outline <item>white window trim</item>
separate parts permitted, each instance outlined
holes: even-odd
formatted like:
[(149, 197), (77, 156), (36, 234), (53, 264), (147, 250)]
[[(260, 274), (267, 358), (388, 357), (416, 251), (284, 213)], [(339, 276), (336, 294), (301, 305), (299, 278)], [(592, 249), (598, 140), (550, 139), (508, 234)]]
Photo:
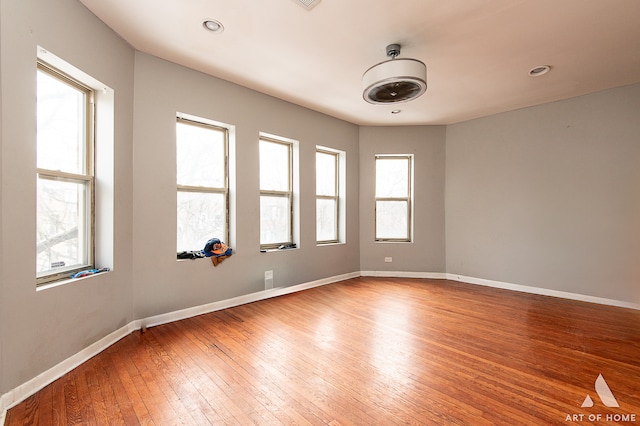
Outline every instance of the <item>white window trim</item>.
[[(40, 46), (37, 46), (36, 52), (37, 62), (41, 62), (78, 82), (83, 85), (93, 90), (93, 139), (91, 155), (92, 161), (93, 191), (93, 222), (91, 231), (93, 236), (92, 264), (85, 269), (106, 267), (114, 271), (114, 182), (115, 178), (114, 167), (114, 116), (115, 94), (114, 90), (101, 82)], [(44, 290), (74, 281), (70, 279), (71, 272), (66, 271), (55, 276), (49, 275), (45, 278), (40, 279), (36, 278), (36, 291)], [(105, 274), (87, 276), (88, 280)], [(37, 173), (44, 170), (36, 170)]]
[(336, 189), (335, 196), (320, 196), (316, 194), (316, 200), (320, 198), (331, 199), (336, 199), (336, 220), (337, 228), (336, 233), (337, 239), (324, 241), (318, 240), (316, 234), (316, 244), (320, 246), (336, 244), (342, 244), (346, 242), (346, 152), (324, 146), (316, 146), (316, 153), (319, 152), (334, 155), (336, 156)]
[(62, 268), (58, 271), (49, 271), (36, 274), (36, 284), (40, 285), (67, 278), (74, 273), (94, 267), (95, 251), (95, 207), (94, 156), (94, 121), (95, 91), (79, 80), (58, 69), (42, 60), (38, 59), (37, 68), (39, 72), (45, 73), (63, 83), (67, 84), (84, 93), (85, 97), (85, 113), (83, 125), (85, 129), (84, 139), (85, 151), (84, 170), (80, 173), (72, 173), (40, 168), (36, 168), (37, 180), (65, 181), (79, 183), (86, 188), (86, 198), (84, 206), (80, 206), (84, 211), (85, 226), (83, 227), (89, 235), (84, 238), (86, 263), (72, 268)]
[[(374, 173), (377, 173), (377, 159), (402, 159), (404, 158), (408, 160), (408, 189), (406, 197), (378, 197), (375, 195), (377, 191), (375, 187), (376, 178), (374, 174), (374, 235), (375, 242), (392, 242), (409, 243), (413, 241), (413, 188), (414, 184), (413, 179), (414, 158), (412, 154), (376, 154), (374, 162)], [(377, 205), (378, 201), (403, 201), (407, 203), (407, 238), (379, 238), (377, 235)]]
[(200, 126), (204, 128), (212, 129), (224, 132), (224, 187), (211, 187), (183, 185), (177, 184), (177, 192), (214, 193), (219, 194), (223, 194), (225, 199), (225, 227), (224, 235), (219, 237), (228, 244), (231, 244), (231, 228), (230, 219), (231, 215), (230, 176), (230, 137), (232, 130), (229, 126), (203, 118), (183, 113), (176, 113), (176, 123), (183, 123), (191, 125)]
[(299, 198), (299, 164), (298, 160), (299, 154), (299, 145), (298, 141), (291, 139), (271, 134), (260, 132), (259, 137), (259, 141), (263, 140), (268, 142), (284, 144), (289, 147), (289, 191), (273, 191), (260, 189), (260, 197), (265, 196), (285, 196), (289, 198), (290, 213), (289, 228), (289, 241), (285, 241), (276, 243), (260, 244), (260, 251), (273, 251), (278, 249), (282, 246), (293, 245), (299, 249), (299, 221), (300, 215)]

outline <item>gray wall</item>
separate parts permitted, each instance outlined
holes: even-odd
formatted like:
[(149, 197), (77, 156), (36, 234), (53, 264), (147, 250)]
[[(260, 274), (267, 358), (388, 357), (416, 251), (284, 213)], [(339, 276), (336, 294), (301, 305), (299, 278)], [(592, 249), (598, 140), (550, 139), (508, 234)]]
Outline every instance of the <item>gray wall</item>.
[[(135, 315), (140, 318), (264, 290), (264, 271), (273, 270), (275, 287), (284, 287), (357, 271), (359, 266), (358, 205), (358, 127), (353, 125), (141, 53), (136, 53), (134, 149), (134, 249)], [(176, 242), (175, 121), (177, 111), (234, 125), (236, 129), (236, 213), (231, 226), (235, 228), (235, 235), (230, 242), (235, 252), (234, 256), (215, 269), (208, 260), (179, 262), (175, 260)], [(265, 253), (259, 251), (259, 200), (258, 139), (261, 131), (299, 141), (300, 180), (300, 236), (299, 249)], [(315, 242), (315, 150), (317, 144), (345, 151), (347, 160), (347, 231), (346, 244), (318, 247)]]
[[(1, 144), (2, 154), (2, 203), (0, 217), (2, 221), (0, 324), (1, 353), (0, 358), (0, 394), (23, 383), (126, 324), (132, 320), (131, 235), (133, 81), (134, 51), (76, 0), (45, 1), (27, 0), (3, 0), (0, 4), (0, 62), (2, 114)], [(103, 170), (103, 175), (110, 176), (115, 193), (113, 238), (114, 249), (113, 272), (42, 291), (36, 291), (35, 271), (36, 143), (36, 45), (41, 46), (93, 76), (115, 90), (115, 138), (113, 170)]]
[[(444, 232), (445, 218), (444, 201), (445, 179), (445, 126), (415, 126), (411, 127), (361, 127), (360, 132), (360, 271), (393, 271), (439, 273), (445, 273), (445, 236)], [(374, 242), (374, 167), (376, 154), (414, 154), (414, 220), (413, 243), (394, 243)], [(385, 257), (392, 257), (393, 263), (384, 263)]]
[[(10, 121), (3, 115), (2, 139), (2, 255), (0, 319), (0, 394), (5, 393), (134, 320), (264, 290), (264, 270), (272, 270), (277, 288), (359, 271), (358, 198), (358, 127), (350, 124), (135, 51), (75, 0), (51, 2), (3, 0), (1, 34), (2, 111), (11, 111)], [(115, 89), (115, 139), (113, 169), (114, 183), (114, 258), (112, 272), (36, 292), (35, 277), (35, 83), (36, 45), (40, 45)], [(179, 111), (235, 125), (237, 162), (233, 240), (234, 257), (215, 269), (208, 260), (177, 261), (175, 257), (176, 184), (175, 179), (175, 115)], [(271, 133), (300, 141), (300, 249), (273, 253), (259, 253), (258, 132)], [(315, 145), (329, 146), (347, 152), (347, 243), (318, 248), (315, 243)]]
[[(2, 7), (0, 4), (0, 266), (4, 271), (4, 259), (3, 252), (4, 244), (3, 231), (4, 227), (3, 214), (3, 210), (2, 206), (5, 204), (3, 200), (4, 185), (3, 152), (3, 115), (4, 97), (2, 96), (4, 78), (3, 77), (2, 59), (1, 55), (4, 36), (2, 29), (3, 25), (3, 18)], [(4, 286), (3, 282), (4, 274), (0, 272), (0, 396), (3, 392), (2, 382), (3, 368), (3, 337), (5, 333), (4, 298)]]
[(456, 274), (630, 302), (640, 304), (640, 85), (633, 85), (554, 103), (510, 112), (449, 126), (447, 130), (446, 173), (446, 234), (447, 272)]
[[(639, 145), (640, 84), (579, 98), (449, 126), (395, 128), (355, 126), (135, 51), (75, 0), (2, 0), (0, 7), (0, 201), (0, 396), (134, 320), (263, 290), (265, 270), (273, 270), (275, 287), (284, 287), (356, 271), (445, 272), (640, 303), (640, 240)], [(56, 287), (35, 291), (35, 79), (36, 45), (42, 46), (115, 89), (115, 131), (113, 171), (113, 272)], [(233, 245), (236, 255), (215, 269), (207, 260), (175, 261), (175, 114), (179, 111), (235, 125), (237, 162)], [(259, 254), (258, 132), (275, 134), (300, 141), (300, 249), (283, 252)], [(415, 155), (415, 225), (413, 244), (377, 244), (373, 242), (373, 156), (377, 153), (410, 153)], [(347, 244), (317, 247), (314, 241), (314, 149), (319, 144), (347, 152)], [(393, 256), (393, 264), (383, 263), (386, 256)]]

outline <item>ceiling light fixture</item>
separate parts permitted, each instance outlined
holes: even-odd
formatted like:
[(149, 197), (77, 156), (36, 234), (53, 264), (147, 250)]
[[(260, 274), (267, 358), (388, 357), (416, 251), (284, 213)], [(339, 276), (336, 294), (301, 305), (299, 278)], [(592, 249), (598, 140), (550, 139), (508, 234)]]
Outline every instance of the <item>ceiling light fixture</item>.
[(387, 56), (391, 59), (371, 67), (364, 73), (362, 80), (364, 88), (363, 95), (365, 101), (374, 104), (400, 103), (409, 101), (422, 95), (427, 90), (426, 75), (426, 65), (420, 60), (404, 58), (397, 59), (400, 53), (401, 46), (397, 44), (389, 44), (386, 49)]
[(528, 71), (529, 76), (534, 77), (540, 76), (545, 74), (549, 72), (551, 68), (549, 65), (544, 65), (540, 66), (537, 66)]
[(220, 21), (209, 19), (205, 19), (202, 24), (205, 29), (209, 31), (214, 32), (221, 33), (224, 29), (223, 25), (219, 22)]

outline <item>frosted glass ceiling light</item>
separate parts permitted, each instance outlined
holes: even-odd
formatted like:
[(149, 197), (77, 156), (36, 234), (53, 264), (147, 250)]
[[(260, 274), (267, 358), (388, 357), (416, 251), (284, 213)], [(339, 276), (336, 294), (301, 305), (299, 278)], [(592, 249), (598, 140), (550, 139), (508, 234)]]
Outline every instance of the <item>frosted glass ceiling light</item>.
[(393, 59), (378, 64), (370, 68), (364, 73), (362, 80), (364, 89), (363, 94), (365, 101), (374, 104), (383, 104), (407, 102), (422, 95), (427, 90), (426, 75), (426, 65), (417, 59), (396, 58), (400, 53), (401, 46), (397, 44), (392, 44), (386, 47), (387, 55)]

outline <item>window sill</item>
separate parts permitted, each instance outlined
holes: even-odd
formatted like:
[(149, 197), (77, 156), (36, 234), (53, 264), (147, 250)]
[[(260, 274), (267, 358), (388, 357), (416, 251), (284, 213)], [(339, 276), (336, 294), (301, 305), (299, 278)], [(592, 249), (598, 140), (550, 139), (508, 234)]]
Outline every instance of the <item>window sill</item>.
[(345, 245), (347, 243), (341, 242), (330, 242), (328, 243), (316, 243), (317, 248), (318, 247), (335, 246), (341, 245)]
[(113, 271), (109, 270), (111, 271), (107, 271), (86, 276), (77, 278), (63, 278), (58, 280), (45, 283), (36, 286), (36, 292), (47, 290), (53, 288), (71, 283), (76, 282), (82, 281), (111, 273)]
[(297, 250), (300, 248), (296, 247), (292, 247), (290, 248), (282, 248), (264, 249), (260, 249), (260, 252), (263, 253), (280, 252), (284, 252)]
[(189, 258), (181, 259), (179, 258), (175, 260), (180, 263), (183, 262), (190, 262), (203, 260), (207, 259), (211, 259), (207, 257), (201, 257), (197, 258)]

